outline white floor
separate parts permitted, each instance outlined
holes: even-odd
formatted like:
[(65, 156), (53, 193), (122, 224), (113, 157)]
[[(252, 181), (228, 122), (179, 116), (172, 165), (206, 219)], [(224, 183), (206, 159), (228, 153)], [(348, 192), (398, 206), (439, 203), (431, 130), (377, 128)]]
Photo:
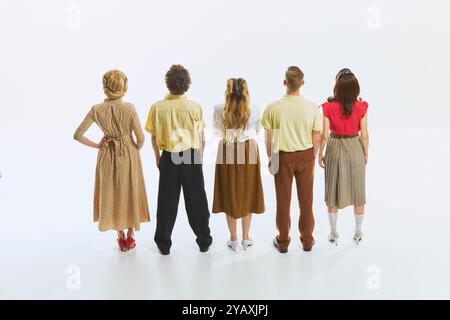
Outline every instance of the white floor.
[[(3, 251), (1, 255), (0, 298), (117, 299), (297, 299), (354, 298), (358, 299), (405, 298), (450, 298), (449, 215), (441, 200), (448, 196), (448, 171), (441, 169), (450, 152), (436, 143), (433, 157), (428, 151), (416, 153), (413, 142), (435, 141), (445, 132), (438, 129), (426, 133), (410, 131), (401, 151), (388, 130), (372, 135), (370, 164), (367, 172), (368, 204), (364, 230), (366, 237), (360, 247), (352, 244), (353, 218), (351, 209), (344, 210), (338, 221), (341, 238), (337, 248), (327, 244), (328, 223), (323, 204), (323, 173), (317, 167), (315, 204), (316, 226), (316, 245), (311, 253), (301, 252), (298, 238), (296, 201), (292, 201), (292, 243), (288, 254), (282, 256), (271, 246), (274, 235), (274, 190), (272, 178), (265, 173), (263, 178), (266, 198), (267, 213), (253, 218), (252, 235), (256, 244), (247, 251), (232, 252), (226, 247), (227, 231), (223, 215), (213, 215), (210, 222), (215, 243), (209, 253), (202, 254), (198, 250), (181, 204), (174, 232), (171, 256), (160, 256), (153, 242), (155, 220), (145, 225), (137, 235), (138, 248), (133, 252), (121, 253), (116, 249), (114, 233), (99, 233), (91, 220), (91, 195), (95, 154), (74, 143), (63, 153), (58, 151), (58, 146), (39, 153), (40, 146), (32, 144), (4, 162), (0, 186)], [(152, 217), (155, 217), (156, 181), (149, 145), (142, 151)], [(205, 167), (206, 188), (210, 199), (213, 181), (213, 166), (208, 163)], [(31, 153), (36, 155), (31, 162), (24, 156)], [(80, 287), (76, 286), (78, 273)]]
[[(450, 211), (448, 207), (450, 172), (448, 88), (450, 81), (450, 57), (448, 2), (351, 0), (343, 3), (334, 1), (253, 1), (206, 1), (133, 1), (45, 1), (0, 1), (0, 28), (2, 35), (0, 130), (0, 298), (59, 299), (107, 298), (120, 299), (216, 299), (413, 298), (450, 298)], [(283, 94), (282, 77), (288, 65), (299, 65), (305, 72), (304, 96), (319, 104), (332, 92), (334, 74), (342, 67), (349, 67), (356, 72), (361, 84), (362, 96), (369, 101), (370, 157), (367, 174), (367, 214), (364, 223), (365, 240), (359, 248), (352, 244), (353, 219), (351, 207), (339, 216), (340, 243), (336, 248), (327, 244), (328, 223), (323, 201), (323, 172), (317, 167), (315, 191), (316, 245), (311, 254), (302, 252), (298, 241), (296, 200), (292, 201), (292, 244), (288, 254), (280, 255), (272, 246), (275, 229), (275, 198), (272, 178), (264, 167), (264, 184), (267, 213), (254, 218), (252, 233), (256, 245), (247, 252), (230, 253), (225, 244), (228, 236), (223, 215), (210, 217), (214, 244), (210, 253), (199, 254), (182, 205), (174, 232), (172, 254), (166, 257), (159, 255), (153, 242), (155, 224), (158, 175), (148, 137), (141, 154), (153, 222), (144, 225), (137, 235), (138, 250), (124, 254), (117, 252), (114, 232), (100, 233), (92, 220), (92, 197), (96, 152), (73, 141), (71, 136), (91, 105), (103, 98), (100, 77), (109, 68), (124, 70), (130, 80), (126, 100), (135, 103), (142, 124), (146, 118), (150, 104), (165, 95), (164, 74), (172, 63), (182, 63), (190, 70), (193, 82), (187, 96), (201, 103), (208, 122), (212, 116), (212, 106), (222, 100), (226, 78), (241, 76), (248, 80), (253, 104), (263, 107)], [(206, 189), (212, 206), (214, 144), (209, 140), (205, 168)], [(355, 46), (350, 50), (343, 36), (355, 40)], [(166, 21), (170, 11), (171, 23)]]

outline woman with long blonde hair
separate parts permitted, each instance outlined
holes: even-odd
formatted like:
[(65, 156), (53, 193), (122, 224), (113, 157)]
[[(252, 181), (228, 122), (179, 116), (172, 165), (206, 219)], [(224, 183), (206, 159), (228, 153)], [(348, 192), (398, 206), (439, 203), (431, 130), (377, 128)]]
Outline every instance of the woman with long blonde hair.
[(260, 214), (265, 211), (260, 169), (259, 150), (255, 139), (261, 127), (261, 123), (258, 108), (250, 105), (250, 101), (247, 83), (243, 78), (232, 78), (227, 81), (225, 96), (225, 103), (214, 107), (214, 128), (221, 140), (219, 144), (216, 163), (213, 208), (212, 213), (225, 212), (230, 235), (227, 245), (235, 252), (238, 246), (237, 231), (237, 219), (242, 219), (242, 239), (241, 243), (244, 251), (254, 243), (250, 237), (249, 232), (251, 223), (252, 213)]

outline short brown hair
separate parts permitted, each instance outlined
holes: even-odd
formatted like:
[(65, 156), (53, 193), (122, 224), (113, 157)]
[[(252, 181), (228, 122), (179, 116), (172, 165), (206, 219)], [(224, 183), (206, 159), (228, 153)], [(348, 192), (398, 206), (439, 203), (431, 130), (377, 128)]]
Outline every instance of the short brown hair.
[(301, 71), (299, 67), (295, 66), (290, 66), (287, 70), (285, 74), (286, 85), (290, 90), (295, 91), (299, 89), (302, 83), (304, 77), (304, 73)]
[(166, 85), (170, 92), (171, 93), (177, 95), (181, 95), (185, 93), (189, 89), (191, 82), (191, 80), (189, 72), (186, 68), (181, 65), (172, 65), (170, 69), (167, 72), (165, 78)]

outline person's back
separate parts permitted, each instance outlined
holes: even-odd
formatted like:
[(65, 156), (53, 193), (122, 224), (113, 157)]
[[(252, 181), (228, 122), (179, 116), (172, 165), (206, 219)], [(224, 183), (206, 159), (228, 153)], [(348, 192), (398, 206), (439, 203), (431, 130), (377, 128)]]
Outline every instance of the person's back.
[[(209, 213), (202, 168), (202, 159), (204, 147), (204, 135), (203, 131), (205, 124), (201, 107), (198, 103), (189, 100), (183, 95), (189, 88), (191, 81), (189, 72), (182, 65), (173, 65), (166, 74), (166, 85), (170, 92), (164, 100), (156, 102), (150, 109), (146, 126), (146, 130), (152, 134), (152, 144), (154, 151), (156, 163), (160, 173), (158, 192), (157, 219), (157, 225), (154, 239), (162, 255), (168, 255), (172, 244), (171, 236), (177, 214), (180, 194), (182, 187), (186, 210), (190, 225), (197, 237), (196, 241), (201, 252), (207, 252), (212, 242), (209, 226)], [(161, 155), (159, 150), (163, 150)]]
[(133, 120), (135, 120), (136, 114), (134, 106), (130, 103), (119, 100), (108, 100), (92, 106), (92, 115), (94, 120), (106, 136), (111, 137), (120, 137), (131, 136), (133, 128)]
[[(359, 99), (360, 87), (359, 82), (354, 73), (348, 67), (338, 71), (332, 97), (322, 105), (323, 113), (323, 131), (319, 155), (319, 165), (325, 169), (325, 201), (328, 208), (328, 213), (331, 230), (328, 239), (330, 243), (337, 244), (339, 236), (337, 229), (337, 222), (338, 210), (351, 205), (354, 207), (356, 227), (353, 239), (357, 244), (361, 241), (363, 235), (361, 230), (365, 209), (366, 200), (365, 185), (366, 166), (368, 159), (368, 147), (369, 143), (367, 117), (368, 103)], [(326, 151), (324, 156), (325, 146)]]
[(268, 120), (273, 125), (274, 129), (278, 129), (278, 135), (279, 145), (275, 148), (274, 152), (282, 151), (287, 152), (291, 152), (304, 150), (312, 148), (313, 144), (312, 137), (312, 132), (320, 127), (320, 113), (317, 105), (309, 101), (300, 95), (296, 96), (292, 95), (285, 95), (282, 99), (271, 103), (266, 109)]
[(201, 105), (189, 99), (183, 95), (168, 94), (164, 99), (153, 104), (146, 128), (147, 131), (152, 132), (156, 127), (158, 131), (156, 135), (157, 143), (160, 148), (169, 152), (179, 152), (187, 150), (191, 148), (200, 149), (199, 135), (205, 127), (204, 123)]
[(342, 103), (336, 100), (332, 100), (323, 104), (322, 107), (324, 116), (329, 120), (330, 130), (332, 133), (345, 136), (356, 135), (361, 131), (361, 119), (366, 115), (368, 107), (368, 103), (364, 101), (358, 101), (354, 102), (351, 114), (344, 114), (342, 111), (344, 107)]
[(213, 204), (212, 213), (225, 212), (230, 235), (227, 245), (235, 252), (238, 246), (237, 225), (237, 220), (241, 218), (242, 226), (242, 246), (244, 250), (253, 245), (253, 241), (250, 237), (250, 227), (253, 213), (259, 214), (265, 212), (264, 197), (260, 168), (260, 162), (258, 145), (255, 140), (260, 130), (260, 118), (258, 108), (251, 105), (247, 81), (242, 78), (232, 78), (227, 80), (225, 95), (225, 103), (214, 106), (214, 128), (221, 140), (218, 145), (215, 170)]
[(314, 171), (314, 160), (319, 144), (321, 125), (321, 116), (318, 106), (302, 97), (299, 91), (304, 82), (303, 72), (296, 66), (288, 68), (285, 77), (284, 84), (287, 88), (286, 94), (282, 99), (272, 103), (266, 108), (262, 118), (262, 125), (266, 130), (266, 147), (269, 158), (269, 171), (275, 175), (275, 185), (277, 201), (276, 223), (279, 234), (274, 240), (274, 244), (281, 253), (287, 252), (290, 241), (289, 233), (291, 224), (290, 217), (290, 204), (293, 178), (295, 177), (297, 188), (297, 195), (300, 207), (300, 214), (299, 227), (304, 251), (310, 251), (314, 243), (313, 235), (314, 221), (312, 207)]
[[(74, 138), (85, 145), (99, 149), (95, 178), (94, 201), (94, 221), (98, 223), (99, 231), (114, 230), (118, 231), (118, 243), (121, 251), (125, 251), (135, 248), (134, 231), (140, 230), (140, 223), (149, 221), (150, 219), (144, 179), (139, 151), (143, 147), (144, 137), (137, 113), (132, 103), (123, 102), (121, 98), (126, 93), (128, 80), (124, 73), (118, 70), (112, 70), (103, 75), (103, 86), (107, 99), (103, 102), (93, 106), (74, 134)], [(83, 135), (94, 122), (98, 125), (104, 133), (104, 137), (100, 143), (96, 144)], [(124, 229), (129, 230), (125, 239)]]

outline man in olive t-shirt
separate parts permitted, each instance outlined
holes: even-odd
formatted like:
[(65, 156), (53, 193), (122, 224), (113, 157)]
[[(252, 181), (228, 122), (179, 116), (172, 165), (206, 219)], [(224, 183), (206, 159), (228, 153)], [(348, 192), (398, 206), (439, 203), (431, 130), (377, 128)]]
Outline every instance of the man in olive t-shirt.
[(279, 234), (274, 240), (274, 244), (281, 253), (287, 252), (290, 241), (289, 233), (290, 229), (290, 204), (293, 178), (295, 177), (300, 211), (299, 228), (304, 251), (310, 251), (315, 243), (312, 235), (314, 228), (314, 220), (312, 207), (313, 201), (314, 161), (318, 150), (320, 141), (320, 135), (322, 128), (322, 119), (319, 107), (315, 104), (307, 100), (300, 95), (300, 89), (304, 82), (303, 72), (297, 66), (290, 66), (286, 72), (284, 83), (286, 87), (286, 94), (282, 99), (269, 104), (262, 117), (262, 125), (266, 130), (266, 147), (269, 158), (269, 169), (275, 178), (276, 197), (277, 201), (276, 222)]

